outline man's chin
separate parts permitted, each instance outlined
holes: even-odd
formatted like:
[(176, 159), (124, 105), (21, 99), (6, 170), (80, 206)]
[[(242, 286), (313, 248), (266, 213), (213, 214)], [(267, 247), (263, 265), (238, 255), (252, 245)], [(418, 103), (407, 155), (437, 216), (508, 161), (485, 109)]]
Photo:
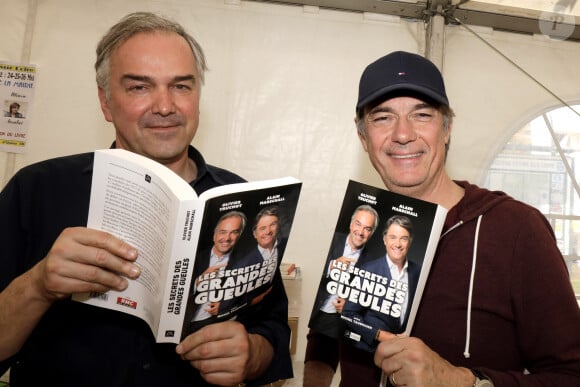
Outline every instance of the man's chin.
[(356, 249), (358, 249), (363, 246), (366, 242), (366, 240), (361, 239), (357, 239), (353, 241), (353, 244)]
[(402, 176), (388, 176), (382, 180), (389, 190), (395, 191), (398, 189), (404, 189), (406, 190), (415, 188), (421, 186), (425, 181), (424, 177), (419, 177), (415, 175), (406, 175)]
[(150, 152), (147, 152), (146, 156), (160, 163), (165, 165), (170, 164), (183, 157), (183, 151), (174, 149), (155, 149)]

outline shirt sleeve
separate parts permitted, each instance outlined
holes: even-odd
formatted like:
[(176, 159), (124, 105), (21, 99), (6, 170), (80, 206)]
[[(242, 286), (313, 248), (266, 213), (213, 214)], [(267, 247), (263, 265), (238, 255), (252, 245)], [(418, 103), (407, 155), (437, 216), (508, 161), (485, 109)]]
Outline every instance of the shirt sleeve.
[(481, 370), (492, 379), (495, 385), (504, 386), (552, 385), (567, 386), (578, 385), (580, 378), (580, 310), (574, 296), (565, 262), (554, 240), (554, 235), (551, 227), (543, 215), (536, 211), (531, 211), (521, 220), (517, 238), (513, 244), (515, 258), (510, 275), (512, 286), (512, 300), (516, 321), (518, 325), (516, 341), (521, 353), (525, 354), (526, 373), (483, 369)]
[(248, 332), (254, 334), (259, 334), (269, 341), (273, 348), (274, 352), (274, 356), (270, 365), (264, 374), (256, 380), (251, 381), (247, 381), (247, 386), (258, 386), (293, 377), (289, 345), (290, 345), (290, 329), (288, 323), (288, 299), (283, 284), (282, 278), (279, 270), (277, 270), (270, 293), (258, 304), (254, 307), (249, 308), (238, 316), (238, 320), (244, 324)]

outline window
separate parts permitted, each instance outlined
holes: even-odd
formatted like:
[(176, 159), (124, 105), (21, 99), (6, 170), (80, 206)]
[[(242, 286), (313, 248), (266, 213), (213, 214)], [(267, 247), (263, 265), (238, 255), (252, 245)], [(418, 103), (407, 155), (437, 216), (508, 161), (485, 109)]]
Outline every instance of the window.
[(578, 183), (580, 179), (580, 104), (569, 107), (560, 107), (541, 114), (518, 130), (492, 162), (488, 172), (484, 186), (493, 190), (502, 190), (514, 197), (535, 207), (545, 215), (554, 230), (558, 245), (567, 263), (576, 296), (580, 301), (580, 187)]

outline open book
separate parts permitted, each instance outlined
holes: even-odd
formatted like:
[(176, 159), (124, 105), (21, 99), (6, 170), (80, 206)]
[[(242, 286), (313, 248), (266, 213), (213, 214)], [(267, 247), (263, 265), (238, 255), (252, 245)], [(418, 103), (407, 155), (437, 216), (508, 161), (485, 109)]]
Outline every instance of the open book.
[[(90, 204), (87, 227), (107, 231), (136, 247), (139, 253), (136, 263), (142, 268), (140, 277), (130, 282), (125, 291), (74, 295), (74, 300), (131, 314), (147, 322), (158, 342), (177, 343), (188, 334), (204, 325), (233, 318), (240, 312), (260, 300), (260, 295), (268, 291), (281, 262), (301, 190), (301, 182), (293, 177), (227, 185), (213, 188), (198, 196), (190, 185), (168, 168), (146, 157), (120, 149), (108, 149), (95, 152)], [(267, 238), (255, 239), (258, 231), (265, 226), (269, 229)]]
[(382, 331), (394, 333), (410, 333), (439, 239), (447, 212), (444, 208), (435, 204), (397, 194), (383, 189), (350, 180), (348, 184), (331, 244), (322, 271), (320, 283), (309, 322), (310, 328), (338, 340), (343, 337), (355, 347), (369, 351), (375, 350)]

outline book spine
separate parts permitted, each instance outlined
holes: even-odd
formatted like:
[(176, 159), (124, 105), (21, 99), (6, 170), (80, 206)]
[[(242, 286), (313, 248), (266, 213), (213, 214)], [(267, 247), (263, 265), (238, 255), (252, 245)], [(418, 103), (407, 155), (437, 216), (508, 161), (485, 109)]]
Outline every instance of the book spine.
[(171, 252), (166, 268), (165, 285), (161, 304), (159, 325), (157, 331), (157, 341), (176, 343), (180, 341), (190, 292), (191, 282), (203, 210), (203, 206), (199, 206), (197, 200), (183, 201), (177, 213), (176, 226), (172, 233), (173, 241)]
[(405, 331), (405, 335), (411, 335), (412, 329), (422, 296), (433, 261), (443, 226), (446, 218), (447, 210), (440, 206), (437, 205), (432, 223), (432, 227), (429, 236), (422, 265), (422, 269), (419, 278), (415, 295), (413, 301)]

